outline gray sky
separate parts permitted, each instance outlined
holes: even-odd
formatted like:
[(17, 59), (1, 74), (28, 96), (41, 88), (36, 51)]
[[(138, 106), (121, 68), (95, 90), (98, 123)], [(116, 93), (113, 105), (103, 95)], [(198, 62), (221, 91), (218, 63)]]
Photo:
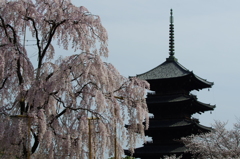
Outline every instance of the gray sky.
[(116, 1), (110, 0), (72, 0), (72, 3), (78, 6), (84, 6), (93, 13), (100, 16), (103, 24), (107, 30), (109, 35), (109, 47), (110, 53), (107, 61), (113, 64), (120, 72), (123, 76), (130, 76), (143, 73), (151, 69), (164, 62), (168, 56), (169, 30), (169, 22), (170, 10), (172, 7), (173, 11), (175, 30), (175, 55), (180, 63), (195, 74), (214, 83), (214, 87), (209, 90), (203, 90), (196, 93), (198, 97), (199, 101), (212, 104), (217, 106), (213, 113), (208, 112), (198, 116), (202, 125), (210, 126), (215, 120), (228, 121), (229, 128), (240, 116), (239, 93), (240, 71), (239, 73), (240, 63), (239, 61), (240, 57), (240, 33), (239, 29), (240, 25), (240, 0), (220, 0), (216, 1), (212, 0), (123, 0)]

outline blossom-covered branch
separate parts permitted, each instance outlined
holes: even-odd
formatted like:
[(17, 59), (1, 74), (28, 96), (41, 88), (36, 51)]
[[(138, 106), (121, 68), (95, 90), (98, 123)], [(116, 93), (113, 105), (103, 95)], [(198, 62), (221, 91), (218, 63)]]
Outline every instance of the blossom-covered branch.
[[(89, 152), (88, 145), (90, 141), (93, 146), (96, 156), (101, 159), (105, 158), (104, 154), (113, 154), (114, 139), (117, 135), (114, 130), (118, 129), (118, 135), (122, 138), (117, 142), (118, 158), (123, 154), (123, 143), (125, 138), (130, 144), (129, 149), (133, 149), (136, 139), (135, 132), (127, 132), (125, 128), (125, 124), (136, 125), (140, 125), (138, 130), (144, 139), (144, 126), (142, 125), (144, 120), (148, 121), (148, 112), (146, 102), (144, 97), (145, 93), (145, 89), (149, 88), (148, 82), (133, 78), (128, 78), (121, 76), (114, 66), (102, 60), (108, 56), (108, 51), (107, 44), (108, 38), (106, 30), (101, 23), (100, 17), (92, 14), (84, 7), (79, 7), (75, 6), (68, 0), (14, 0), (12, 1), (0, 1), (0, 77), (1, 81), (0, 86), (0, 152), (1, 158), (7, 158), (11, 157), (24, 158), (30, 156), (33, 158), (47, 158), (52, 159), (69, 157), (82, 159), (87, 158)], [(36, 48), (38, 57), (35, 61), (29, 57), (29, 52), (26, 47), (24, 39), (30, 36), (31, 33), (31, 37), (36, 43)], [(61, 47), (66, 50), (71, 46), (73, 50), (72, 53), (60, 58), (55, 57), (55, 51), (54, 40)], [(91, 131), (90, 135), (89, 127)]]
[(233, 129), (229, 130), (225, 128), (226, 124), (227, 123), (216, 121), (214, 125), (213, 126), (213, 131), (209, 133), (197, 135), (193, 135), (182, 139), (188, 149), (189, 153), (190, 152), (196, 157), (200, 159), (211, 158), (211, 159), (230, 158), (239, 158), (240, 156), (240, 129), (239, 122), (235, 124)]

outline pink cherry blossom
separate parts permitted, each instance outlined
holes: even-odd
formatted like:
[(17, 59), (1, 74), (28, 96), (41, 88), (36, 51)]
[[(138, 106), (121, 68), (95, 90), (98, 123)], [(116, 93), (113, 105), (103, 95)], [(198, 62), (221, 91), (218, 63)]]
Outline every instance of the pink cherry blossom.
[[(129, 143), (129, 149), (133, 151), (136, 141), (135, 131), (126, 131), (125, 125), (141, 125), (137, 128), (140, 133), (140, 137), (144, 138), (144, 128), (142, 124), (145, 119), (148, 126), (148, 111), (144, 95), (149, 86), (147, 82), (134, 78), (129, 79), (121, 76), (114, 66), (102, 60), (108, 56), (108, 37), (106, 29), (102, 26), (100, 17), (91, 13), (84, 7), (78, 7), (71, 4), (69, 0), (8, 0), (0, 2), (0, 122), (0, 158), (25, 158), (31, 156), (31, 158), (47, 158), (51, 159), (66, 158), (88, 158), (90, 141), (95, 155), (100, 159), (105, 159), (104, 154), (114, 154), (113, 145), (117, 145), (118, 157), (123, 155), (123, 147), (125, 141)], [(25, 33), (30, 33), (35, 44), (37, 52), (36, 62), (30, 58), (31, 53), (26, 49), (25, 40)], [(67, 57), (55, 58), (55, 48), (60, 46), (66, 50), (74, 50)], [(117, 135), (117, 144), (114, 140)]]

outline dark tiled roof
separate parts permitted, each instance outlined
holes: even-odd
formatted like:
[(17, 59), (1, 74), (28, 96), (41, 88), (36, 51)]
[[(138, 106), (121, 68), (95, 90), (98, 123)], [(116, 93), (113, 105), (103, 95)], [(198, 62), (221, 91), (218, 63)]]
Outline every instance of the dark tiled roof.
[(160, 128), (171, 127), (176, 127), (187, 126), (192, 124), (192, 122), (184, 120), (157, 120), (151, 119), (150, 122), (150, 128), (158, 128), (162, 127)]
[(158, 96), (156, 95), (150, 96), (148, 96), (147, 101), (148, 104), (157, 103), (165, 103), (174, 102), (178, 102), (185, 101), (191, 99), (191, 96), (189, 96), (179, 94), (177, 95)]
[[(134, 152), (133, 156), (138, 157), (138, 156), (143, 154), (148, 155), (148, 154), (151, 155), (155, 154), (156, 155), (168, 153), (173, 154), (178, 153), (182, 153), (186, 150), (185, 146), (182, 146), (178, 144), (179, 145), (154, 145), (148, 144), (143, 147), (142, 147), (135, 149), (135, 154)], [(130, 153), (125, 150), (125, 153)]]
[[(149, 104), (160, 104), (172, 103), (188, 101), (192, 103), (192, 107), (197, 108), (203, 111), (212, 110), (217, 106), (208, 104), (198, 101), (196, 97), (193, 95), (183, 95), (179, 94), (181, 95), (177, 95), (161, 96), (149, 96), (147, 99), (148, 108), (149, 106), (153, 106)], [(161, 105), (163, 106), (165, 106), (165, 105)]]
[(149, 129), (156, 128), (163, 128), (178, 127), (178, 128), (187, 126), (191, 126), (191, 125), (199, 129), (200, 129), (207, 131), (211, 131), (212, 129), (211, 127), (207, 127), (197, 123), (195, 121), (189, 120), (175, 119), (177, 120), (158, 120), (150, 119), (150, 122)]
[(186, 76), (191, 75), (192, 78), (194, 78), (199, 81), (211, 86), (213, 83), (206, 80), (196, 75), (191, 71), (190, 71), (183, 66), (178, 62), (174, 60), (170, 61), (166, 60), (168, 61), (166, 61), (158, 66), (142, 74), (137, 75), (136, 77), (143, 80), (149, 80), (164, 79), (168, 79), (173, 78), (182, 77)]
[(179, 63), (176, 61), (170, 61), (172, 62), (167, 61), (156, 67), (151, 70), (139, 75), (137, 75), (138, 78), (144, 80), (158, 79), (163, 78), (172, 78), (177, 77), (184, 76), (190, 73), (190, 71), (188, 70)]

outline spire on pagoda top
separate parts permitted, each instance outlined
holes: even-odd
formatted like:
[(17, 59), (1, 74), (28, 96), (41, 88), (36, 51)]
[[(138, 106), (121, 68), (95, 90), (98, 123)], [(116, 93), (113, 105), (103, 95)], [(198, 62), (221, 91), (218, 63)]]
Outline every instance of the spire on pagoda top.
[[(205, 88), (210, 88), (213, 84), (213, 82), (210, 82), (196, 75), (191, 71), (190, 71), (179, 63), (177, 59), (177, 58), (174, 57), (174, 31), (173, 16), (173, 12), (171, 8), (170, 13), (170, 19), (169, 46), (169, 56), (166, 60), (166, 61), (154, 68), (144, 73), (136, 75), (137, 78), (144, 80), (148, 80), (148, 82), (157, 80), (161, 80), (161, 82), (159, 82), (159, 88), (162, 87), (161, 83), (166, 80), (166, 83), (170, 83), (173, 81), (180, 82), (178, 81), (184, 80), (182, 81), (189, 84), (184, 84), (184, 88), (186, 86), (188, 90), (193, 89), (191, 90), (195, 89), (197, 90)], [(156, 87), (153, 89), (157, 88), (158, 90), (158, 86), (154, 86)], [(171, 79), (170, 81), (168, 80)]]
[(174, 56), (175, 53), (173, 52), (175, 51), (174, 48), (174, 30), (173, 17), (172, 8), (170, 11), (170, 21), (169, 30), (170, 28), (169, 33), (169, 58), (167, 58), (167, 61), (177, 61), (177, 60)]

